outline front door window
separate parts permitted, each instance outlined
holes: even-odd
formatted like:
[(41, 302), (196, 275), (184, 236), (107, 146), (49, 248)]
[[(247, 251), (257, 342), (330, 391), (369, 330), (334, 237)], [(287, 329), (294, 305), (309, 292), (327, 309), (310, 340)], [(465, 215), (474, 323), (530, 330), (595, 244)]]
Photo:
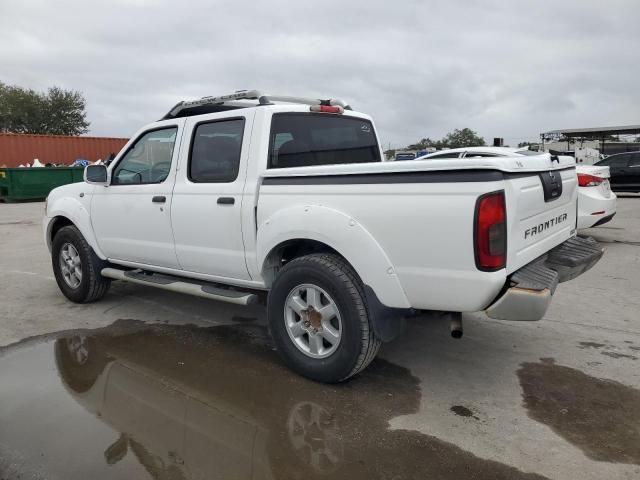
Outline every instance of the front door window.
[(144, 134), (131, 146), (124, 156), (118, 163), (112, 175), (112, 185), (118, 185), (161, 184), (168, 176), (170, 168), (178, 127), (171, 127), (151, 131)]

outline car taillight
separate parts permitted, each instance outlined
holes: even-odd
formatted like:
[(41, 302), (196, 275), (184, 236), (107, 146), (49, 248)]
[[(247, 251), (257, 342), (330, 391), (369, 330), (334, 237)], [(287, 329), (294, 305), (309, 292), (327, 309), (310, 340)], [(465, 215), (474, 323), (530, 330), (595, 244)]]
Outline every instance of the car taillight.
[(484, 271), (495, 271), (504, 268), (506, 264), (507, 242), (506, 213), (504, 190), (481, 195), (476, 202), (474, 232), (475, 259), (477, 268)]
[(605, 179), (593, 175), (578, 173), (578, 185), (581, 187), (599, 186)]

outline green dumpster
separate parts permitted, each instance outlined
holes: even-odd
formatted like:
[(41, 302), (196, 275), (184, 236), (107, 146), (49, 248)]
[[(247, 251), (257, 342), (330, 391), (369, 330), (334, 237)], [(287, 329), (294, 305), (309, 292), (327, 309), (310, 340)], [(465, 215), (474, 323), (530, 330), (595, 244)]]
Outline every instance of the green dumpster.
[(83, 175), (84, 167), (40, 167), (36, 168), (0, 168), (0, 201), (9, 202), (44, 199), (52, 189), (62, 185), (83, 181)]

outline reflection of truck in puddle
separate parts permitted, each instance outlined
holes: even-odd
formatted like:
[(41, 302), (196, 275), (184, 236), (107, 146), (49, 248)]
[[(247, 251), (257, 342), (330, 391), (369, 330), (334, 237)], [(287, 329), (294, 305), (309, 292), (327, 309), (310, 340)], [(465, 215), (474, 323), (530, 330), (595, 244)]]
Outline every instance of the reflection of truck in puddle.
[[(243, 367), (247, 362), (239, 358), (229, 361), (233, 349), (220, 345), (207, 350), (191, 342), (186, 346), (169, 337), (145, 332), (115, 337), (108, 336), (76, 337), (58, 340), (55, 347), (56, 361), (63, 382), (73, 397), (88, 410), (121, 434), (104, 452), (106, 463), (114, 464), (132, 453), (154, 478), (186, 478), (257, 479), (283, 478), (289, 468), (300, 472), (307, 471), (306, 478), (332, 473), (343, 458), (334, 417), (321, 405), (289, 389), (279, 389), (282, 395), (277, 395), (267, 367), (256, 370)], [(280, 475), (274, 472), (273, 462), (279, 462)]]
[(407, 370), (378, 358), (369, 369), (347, 384), (329, 386), (286, 374), (285, 367), (273, 360), (276, 354), (265, 340), (267, 333), (254, 328), (220, 327), (207, 328), (163, 326), (113, 334), (103, 332), (87, 337), (62, 338), (55, 342), (55, 360), (62, 381), (70, 395), (86, 409), (119, 433), (99, 447), (107, 463), (114, 464), (125, 458), (138, 460), (155, 479), (282, 479), (303, 480), (336, 478), (353, 480), (435, 478), (449, 480), (473, 477), (477, 480), (541, 480), (538, 475), (523, 472), (494, 460), (479, 458), (451, 443), (416, 431), (390, 429), (391, 418), (418, 412), (421, 401), (420, 382)]

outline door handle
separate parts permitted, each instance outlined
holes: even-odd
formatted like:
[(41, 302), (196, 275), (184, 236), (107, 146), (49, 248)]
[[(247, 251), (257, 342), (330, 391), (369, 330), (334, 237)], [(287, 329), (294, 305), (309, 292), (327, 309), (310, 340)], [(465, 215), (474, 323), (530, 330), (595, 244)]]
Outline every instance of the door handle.
[(217, 203), (223, 205), (233, 205), (235, 202), (235, 198), (233, 197), (220, 197), (217, 199)]
[(166, 197), (164, 196), (153, 196), (152, 201), (154, 203), (165, 203), (166, 201)]

